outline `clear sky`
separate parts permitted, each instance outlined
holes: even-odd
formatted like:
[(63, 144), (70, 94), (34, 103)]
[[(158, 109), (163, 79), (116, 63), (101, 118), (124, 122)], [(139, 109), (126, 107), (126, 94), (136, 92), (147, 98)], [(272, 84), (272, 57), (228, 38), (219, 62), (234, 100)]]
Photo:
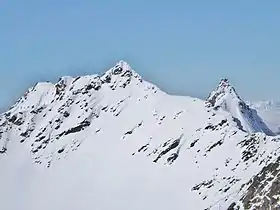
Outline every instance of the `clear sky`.
[(1, 97), (0, 107), (5, 107), (18, 97), (30, 86), (36, 82), (49, 80), (55, 81), (61, 76), (101, 73), (120, 59), (126, 60), (144, 78), (154, 83), (167, 92), (198, 97), (205, 97), (214, 88), (221, 77), (228, 77), (234, 85), (243, 98), (255, 100), (264, 99), (275, 99), (280, 100), (280, 0), (274, 0), (267, 1), (255, 0), (218, 1), (186, 0), (143, 0), (139, 1), (127, 0), (24, 0), (0, 0), (0, 93)]

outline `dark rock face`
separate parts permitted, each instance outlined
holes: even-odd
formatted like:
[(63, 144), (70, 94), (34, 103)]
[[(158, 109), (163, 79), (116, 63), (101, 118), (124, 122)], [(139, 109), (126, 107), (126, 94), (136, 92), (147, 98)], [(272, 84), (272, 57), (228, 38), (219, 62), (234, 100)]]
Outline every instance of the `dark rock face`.
[(245, 162), (253, 158), (257, 155), (257, 153), (261, 139), (257, 137), (257, 136), (253, 134), (239, 143), (240, 144), (237, 144), (243, 148), (242, 155), (242, 160)]
[[(55, 85), (56, 91), (56, 95), (64, 95), (62, 94), (66, 91), (67, 83), (67, 79), (62, 77), (61, 77), (57, 83)], [(72, 83), (76, 82), (80, 77), (77, 77), (77, 79), (76, 77)]]
[(234, 203), (233, 203), (229, 206), (227, 210), (235, 210), (235, 208), (234, 208), (236, 205), (235, 201)]
[(280, 167), (280, 157), (279, 156), (275, 162), (271, 163), (265, 167), (255, 176), (253, 178), (247, 185), (249, 186), (245, 194), (242, 198), (241, 201), (245, 209), (256, 209), (265, 210), (269, 209), (278, 210), (280, 209)]
[(123, 70), (122, 67), (119, 66), (115, 67), (115, 69), (111, 72), (115, 75), (121, 74)]
[(241, 130), (244, 132), (246, 132), (243, 127), (242, 124), (238, 118), (233, 117), (233, 120), (236, 124), (240, 131)]
[(0, 154), (2, 154), (6, 152), (7, 150), (7, 148), (6, 147), (2, 147), (0, 151)]
[(77, 126), (70, 129), (65, 132), (64, 131), (64, 135), (68, 135), (69, 134), (78, 132), (82, 130), (83, 130), (90, 125), (90, 122), (86, 120), (82, 122)]
[(16, 115), (14, 115), (6, 120), (10, 121), (9, 122), (14, 124), (18, 126), (22, 125), (24, 122), (24, 121), (23, 117)]
[(178, 158), (180, 147), (179, 148), (180, 143), (184, 136), (183, 133), (180, 137), (173, 140), (174, 139), (170, 139), (158, 148), (155, 152), (158, 153), (156, 152), (160, 151), (156, 158), (153, 162), (157, 163), (162, 157), (170, 153), (171, 151), (176, 150), (176, 151), (171, 154), (167, 159), (167, 161), (170, 165), (171, 164)]
[(224, 140), (222, 139), (218, 141), (209, 147), (206, 151), (206, 152), (210, 152), (211, 150), (217, 146), (221, 146), (223, 144)]
[(190, 190), (195, 191), (196, 191), (200, 189), (201, 187), (205, 187), (210, 188), (212, 185), (213, 187), (213, 180), (208, 180), (210, 181), (203, 181), (203, 182), (196, 185)]
[(100, 83), (98, 82), (92, 82), (92, 83), (87, 85), (85, 89), (86, 93), (87, 92), (93, 89), (96, 91), (98, 91), (101, 87), (101, 81)]
[(174, 149), (179, 146), (180, 140), (181, 139), (177, 139), (171, 143), (166, 149), (162, 151), (154, 161), (155, 162), (157, 162), (160, 158), (166, 154), (171, 150)]
[(70, 113), (66, 111), (63, 113), (64, 118), (65, 117), (69, 117), (70, 115)]
[(108, 75), (104, 78), (105, 79), (101, 81), (104, 83), (110, 83), (111, 81), (111, 77), (112, 76)]
[(209, 124), (203, 129), (208, 130), (213, 130), (211, 131), (222, 129), (220, 128), (224, 126), (224, 125), (228, 126), (229, 125), (227, 121), (227, 119), (222, 120), (220, 123), (219, 123), (216, 125)]
[(26, 138), (30, 136), (31, 132), (33, 132), (34, 128), (29, 128), (24, 132), (19, 135)]
[(45, 107), (40, 107), (40, 108), (32, 110), (31, 113), (34, 114), (38, 114), (42, 112), (44, 108)]

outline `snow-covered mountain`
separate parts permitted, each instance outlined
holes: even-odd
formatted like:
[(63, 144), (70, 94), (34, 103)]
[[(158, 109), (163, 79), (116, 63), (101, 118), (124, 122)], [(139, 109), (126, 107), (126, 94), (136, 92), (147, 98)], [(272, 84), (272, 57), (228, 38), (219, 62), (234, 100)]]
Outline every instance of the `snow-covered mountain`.
[(64, 76), (56, 84), (40, 83), (29, 89), (23, 97), (19, 99), (11, 109), (0, 116), (0, 158), (1, 178), (0, 199), (2, 209), (20, 209), (24, 210), (47, 209), (59, 210), (90, 209), (106, 210), (117, 209), (127, 210), (158, 209), (199, 209), (278, 209), (279, 191), (274, 189), (277, 185), (280, 138), (271, 131), (254, 109), (248, 107), (227, 80), (223, 80), (206, 101), (189, 97), (168, 95), (152, 84), (145, 81), (125, 61), (120, 61), (117, 65), (110, 69), (103, 75), (91, 75), (73, 78)]
[(262, 132), (268, 135), (273, 136), (274, 134), (267, 126), (259, 116), (256, 111), (248, 106), (238, 95), (233, 87), (229, 83), (228, 79), (222, 79), (219, 85), (216, 90), (211, 93), (207, 100), (215, 109), (222, 108), (226, 111), (230, 113), (233, 118), (237, 121), (241, 128), (250, 133)]

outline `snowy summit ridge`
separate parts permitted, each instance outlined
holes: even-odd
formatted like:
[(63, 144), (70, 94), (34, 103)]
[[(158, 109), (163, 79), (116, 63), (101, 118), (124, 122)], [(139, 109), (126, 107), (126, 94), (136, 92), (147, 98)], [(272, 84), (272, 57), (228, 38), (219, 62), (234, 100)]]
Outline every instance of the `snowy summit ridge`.
[(145, 81), (125, 61), (121, 61), (102, 75), (89, 75), (78, 77), (62, 77), (56, 84), (48, 83), (39, 83), (30, 89), (6, 112), (0, 115), (0, 166), (1, 170), (0, 193), (1, 208), (12, 210), (25, 210), (50, 209), (54, 210), (99, 209), (104, 210), (119, 209), (126, 210), (159, 209), (164, 210), (207, 209), (211, 210), (226, 209), (231, 210), (240, 209), (278, 209), (280, 193), (277, 189), (279, 177), (280, 137), (273, 134), (255, 110), (247, 105), (238, 95), (227, 79), (222, 79), (219, 85), (209, 96), (206, 101), (191, 97), (170, 95), (162, 91), (154, 85)]
[(271, 136), (275, 135), (267, 126), (259, 116), (256, 111), (248, 106), (240, 97), (237, 93), (235, 89), (230, 83), (228, 79), (222, 79), (219, 84), (217, 88), (211, 93), (207, 99), (208, 104), (216, 109), (220, 108), (230, 113), (238, 122), (243, 129), (250, 133), (262, 132), (266, 134)]

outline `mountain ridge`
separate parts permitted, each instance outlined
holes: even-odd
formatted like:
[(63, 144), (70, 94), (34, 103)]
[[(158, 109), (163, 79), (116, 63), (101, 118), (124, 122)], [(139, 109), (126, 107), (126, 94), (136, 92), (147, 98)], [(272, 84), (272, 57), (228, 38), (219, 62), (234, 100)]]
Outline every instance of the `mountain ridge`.
[[(218, 87), (211, 93), (206, 101), (190, 97), (170, 95), (162, 91), (154, 85), (145, 81), (125, 62), (121, 61), (102, 75), (89, 75), (81, 77), (63, 77), (56, 83), (39, 83), (30, 89), (6, 112), (0, 115), (0, 166), (3, 170), (0, 193), (5, 209), (37, 209), (39, 205), (43, 209), (167, 209), (228, 209), (261, 208), (265, 206), (275, 207), (277, 200), (267, 200), (263, 203), (253, 199), (259, 196), (259, 192), (252, 190), (257, 182), (250, 182), (259, 173), (264, 174), (271, 169), (270, 165), (276, 165), (279, 154), (279, 136), (266, 136), (265, 127), (254, 127), (258, 115), (241, 99), (227, 80), (222, 80)], [(273, 196), (278, 196), (273, 187), (264, 193)], [(14, 193), (22, 199), (17, 203), (11, 202)], [(77, 191), (83, 196), (77, 197)], [(28, 191), (25, 184), (31, 187)]]

